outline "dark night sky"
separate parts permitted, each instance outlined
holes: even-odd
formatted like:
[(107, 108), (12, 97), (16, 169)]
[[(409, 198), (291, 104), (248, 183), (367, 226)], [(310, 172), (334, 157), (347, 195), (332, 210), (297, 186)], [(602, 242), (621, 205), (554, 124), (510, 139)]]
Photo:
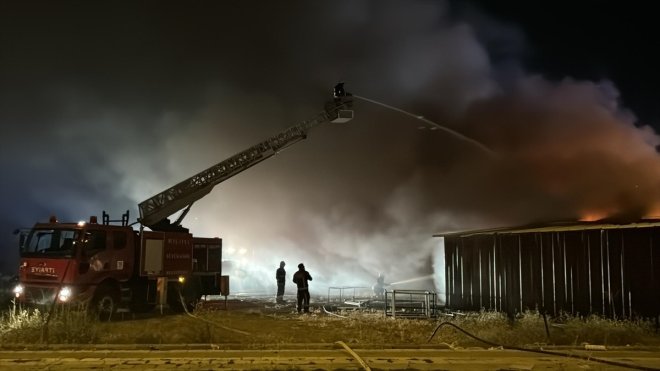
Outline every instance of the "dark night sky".
[(600, 80), (605, 79), (612, 80), (621, 92), (623, 104), (634, 111), (641, 121), (660, 127), (660, 108), (657, 103), (660, 80), (660, 57), (656, 51), (660, 45), (659, 32), (655, 25), (657, 12), (651, 2), (638, 1), (627, 4), (615, 1), (589, 0), (573, 1), (486, 1), (472, 2), (483, 11), (501, 22), (507, 23), (519, 29), (524, 36), (526, 43), (522, 60), (526, 67), (553, 79), (560, 79), (570, 76), (577, 79)]
[(356, 102), (356, 119), (348, 125), (317, 128), (307, 140), (223, 184), (194, 206), (185, 223), (194, 234), (224, 237), (226, 258), (244, 266), (234, 274), (245, 290), (272, 285), (271, 272), (283, 258), (292, 267), (303, 260), (321, 284), (369, 284), (381, 270), (394, 280), (430, 273), (435, 242), (430, 235), (445, 230), (510, 225), (543, 220), (620, 215), (635, 217), (655, 215), (660, 209), (660, 181), (658, 84), (657, 32), (653, 27), (652, 1), (627, 4), (599, 1), (345, 1), (326, 2), (206, 1), (172, 2), (118, 1), (0, 2), (0, 122), (3, 132), (0, 150), (0, 237), (3, 271), (15, 270), (17, 255), (12, 231), (57, 214), (60, 220), (81, 220), (105, 210), (116, 216), (128, 209), (135, 221), (138, 202), (289, 126), (313, 117), (322, 107), (336, 81), (346, 81), (349, 92), (419, 114), (479, 141), (497, 153), (491, 158), (463, 140), (439, 130), (419, 129), (420, 121), (363, 101)]

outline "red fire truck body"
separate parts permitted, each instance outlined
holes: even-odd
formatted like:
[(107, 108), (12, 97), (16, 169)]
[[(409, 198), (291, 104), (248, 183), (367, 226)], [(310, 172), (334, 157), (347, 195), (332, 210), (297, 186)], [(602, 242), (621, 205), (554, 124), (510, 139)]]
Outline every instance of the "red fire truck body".
[[(17, 298), (28, 303), (41, 304), (50, 304), (56, 301), (63, 302), (90, 302), (110, 314), (118, 308), (124, 307), (137, 311), (150, 309), (163, 300), (172, 307), (182, 308), (181, 297), (186, 304), (192, 304), (203, 295), (220, 295), (220, 283), (222, 248), (222, 240), (218, 238), (196, 238), (186, 232), (137, 231), (126, 225), (99, 224), (93, 216), (89, 222), (69, 223), (58, 223), (53, 217), (49, 223), (37, 223), (25, 237), (21, 247), (21, 259), (19, 267), (19, 285), (15, 291)], [(158, 280), (168, 282), (171, 286), (165, 299), (159, 297)]]

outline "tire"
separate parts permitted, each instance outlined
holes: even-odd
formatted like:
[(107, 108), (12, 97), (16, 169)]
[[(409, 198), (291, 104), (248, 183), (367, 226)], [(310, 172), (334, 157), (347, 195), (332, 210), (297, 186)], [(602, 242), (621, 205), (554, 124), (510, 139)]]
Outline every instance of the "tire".
[(92, 313), (98, 316), (99, 321), (110, 321), (117, 310), (119, 302), (119, 295), (118, 290), (110, 286), (100, 286), (97, 290), (92, 301)]

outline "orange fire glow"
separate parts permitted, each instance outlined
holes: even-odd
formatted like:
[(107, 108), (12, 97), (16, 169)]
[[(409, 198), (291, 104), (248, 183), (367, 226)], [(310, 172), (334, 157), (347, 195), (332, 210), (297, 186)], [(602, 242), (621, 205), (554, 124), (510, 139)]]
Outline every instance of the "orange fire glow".
[(660, 204), (656, 204), (658, 205), (653, 205), (644, 216), (644, 218), (651, 219), (660, 219)]
[(605, 219), (617, 213), (617, 211), (612, 209), (606, 210), (602, 210), (592, 209), (590, 210), (586, 210), (580, 213), (579, 221), (587, 222), (591, 222), (598, 221)]
[(582, 215), (579, 219), (579, 221), (586, 222), (592, 222), (604, 219), (608, 216), (608, 214), (604, 212), (599, 212), (591, 211), (593, 212), (589, 212), (582, 214)]
[[(588, 210), (580, 213), (579, 221), (587, 222), (591, 222), (598, 221), (602, 220), (617, 214), (617, 210)], [(660, 204), (650, 207), (646, 213), (641, 217), (644, 219), (660, 219)]]

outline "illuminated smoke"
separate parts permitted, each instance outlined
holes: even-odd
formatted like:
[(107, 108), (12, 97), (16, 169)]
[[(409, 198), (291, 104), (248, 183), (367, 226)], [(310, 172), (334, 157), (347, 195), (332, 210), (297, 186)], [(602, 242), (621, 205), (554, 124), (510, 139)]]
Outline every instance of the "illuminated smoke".
[[(320, 111), (335, 82), (346, 81), (347, 90), (422, 115), (486, 144), (499, 155), (493, 159), (440, 130), (418, 129), (419, 121), (364, 102), (356, 102), (354, 122), (343, 125), (326, 125), (311, 132), (308, 139), (216, 187), (213, 192), (193, 206), (184, 223), (196, 235), (224, 238), (225, 257), (234, 267), (231, 279), (232, 290), (275, 294), (275, 270), (283, 259), (287, 264), (287, 294), (294, 293), (291, 276), (302, 261), (313, 276), (312, 295), (326, 295), (330, 286), (372, 287), (380, 271), (388, 282), (404, 281), (442, 270), (433, 233), (450, 230), (510, 225), (542, 220), (578, 218), (591, 213), (625, 216), (647, 215), (658, 202), (658, 136), (649, 128), (636, 124), (632, 115), (618, 106), (616, 89), (612, 83), (565, 80), (555, 83), (515, 68), (515, 52), (504, 71), (475, 34), (481, 25), (452, 20), (442, 2), (336, 2), (329, 4), (298, 4), (294, 11), (281, 12), (262, 2), (263, 13), (244, 18), (240, 4), (199, 19), (199, 33), (176, 35), (185, 42), (202, 36), (204, 51), (185, 50), (184, 66), (166, 67), (166, 74), (153, 73), (153, 61), (137, 66), (135, 75), (123, 75), (119, 80), (78, 83), (64, 79), (46, 83), (48, 113), (39, 113), (20, 130), (6, 132), (6, 155), (0, 161), (21, 187), (6, 185), (2, 192), (22, 201), (19, 208), (4, 196), (4, 209), (16, 210), (16, 226), (23, 226), (56, 212), (61, 219), (82, 220), (105, 209), (116, 215), (130, 208), (134, 221), (140, 201)], [(505, 29), (491, 34), (516, 47), (521, 36)], [(410, 288), (433, 288), (434, 280), (409, 282)], [(236, 38), (234, 30), (245, 31), (245, 38)], [(175, 44), (157, 50), (178, 51)]]

